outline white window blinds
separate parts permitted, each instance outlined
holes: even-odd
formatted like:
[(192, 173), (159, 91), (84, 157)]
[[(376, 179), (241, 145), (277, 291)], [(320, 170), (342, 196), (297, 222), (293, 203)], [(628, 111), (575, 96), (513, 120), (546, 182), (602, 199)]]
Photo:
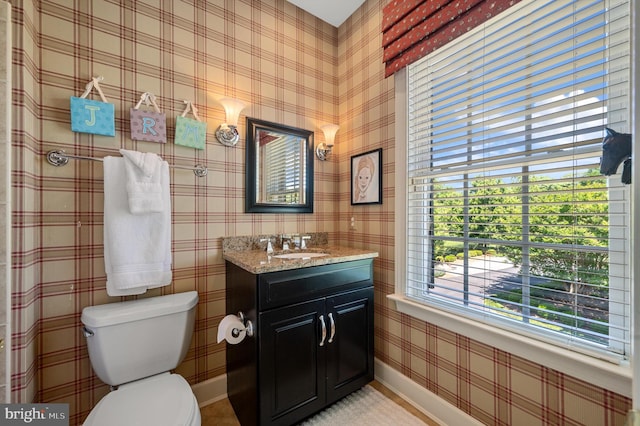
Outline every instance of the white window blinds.
[(261, 145), (261, 151), (264, 164), (261, 168), (264, 174), (260, 177), (264, 183), (263, 188), (264, 194), (257, 194), (263, 202), (271, 204), (293, 204), (306, 203), (302, 184), (307, 178), (305, 166), (305, 139), (291, 135), (284, 135)]
[(559, 1), (525, 1), (409, 67), (409, 135), (407, 177), (407, 296), (526, 334), (587, 351), (627, 354), (629, 347), (629, 187), (620, 183), (620, 174), (607, 178), (598, 173), (604, 127), (629, 132), (629, 1)]

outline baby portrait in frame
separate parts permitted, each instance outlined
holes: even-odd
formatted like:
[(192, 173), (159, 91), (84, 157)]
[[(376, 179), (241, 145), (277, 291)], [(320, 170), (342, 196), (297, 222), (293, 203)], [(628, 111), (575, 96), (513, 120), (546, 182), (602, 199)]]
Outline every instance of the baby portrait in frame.
[(356, 155), (351, 157), (351, 205), (372, 204), (382, 204), (382, 147), (365, 153)]

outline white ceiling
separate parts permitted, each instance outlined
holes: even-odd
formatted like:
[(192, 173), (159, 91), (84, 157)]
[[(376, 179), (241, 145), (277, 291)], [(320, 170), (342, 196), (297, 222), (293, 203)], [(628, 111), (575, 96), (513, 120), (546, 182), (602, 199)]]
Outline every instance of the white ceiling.
[(365, 0), (286, 0), (304, 10), (336, 27), (338, 27), (356, 10), (363, 4)]

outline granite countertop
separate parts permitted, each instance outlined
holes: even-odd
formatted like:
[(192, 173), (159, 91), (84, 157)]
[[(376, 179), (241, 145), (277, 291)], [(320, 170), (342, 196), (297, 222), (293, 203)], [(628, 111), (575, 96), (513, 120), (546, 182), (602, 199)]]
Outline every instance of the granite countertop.
[[(341, 246), (326, 245), (300, 250), (289, 250), (285, 252), (281, 250), (277, 250), (269, 256), (264, 249), (242, 250), (228, 250), (223, 252), (223, 258), (228, 261), (254, 274), (303, 268), (309, 267), (343, 262), (377, 257), (378, 253), (374, 251), (351, 248)], [(274, 256), (285, 253), (300, 253), (327, 253), (327, 256), (297, 259), (281, 259)]]

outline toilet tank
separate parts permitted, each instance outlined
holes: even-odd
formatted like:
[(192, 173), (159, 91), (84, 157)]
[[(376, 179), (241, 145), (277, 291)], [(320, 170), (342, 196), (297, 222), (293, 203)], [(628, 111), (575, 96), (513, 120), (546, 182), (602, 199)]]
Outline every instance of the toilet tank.
[(98, 377), (107, 384), (115, 386), (171, 370), (178, 366), (187, 353), (193, 333), (198, 295), (196, 291), (182, 293), (87, 307), (83, 309), (81, 318), (84, 328), (91, 364)]

